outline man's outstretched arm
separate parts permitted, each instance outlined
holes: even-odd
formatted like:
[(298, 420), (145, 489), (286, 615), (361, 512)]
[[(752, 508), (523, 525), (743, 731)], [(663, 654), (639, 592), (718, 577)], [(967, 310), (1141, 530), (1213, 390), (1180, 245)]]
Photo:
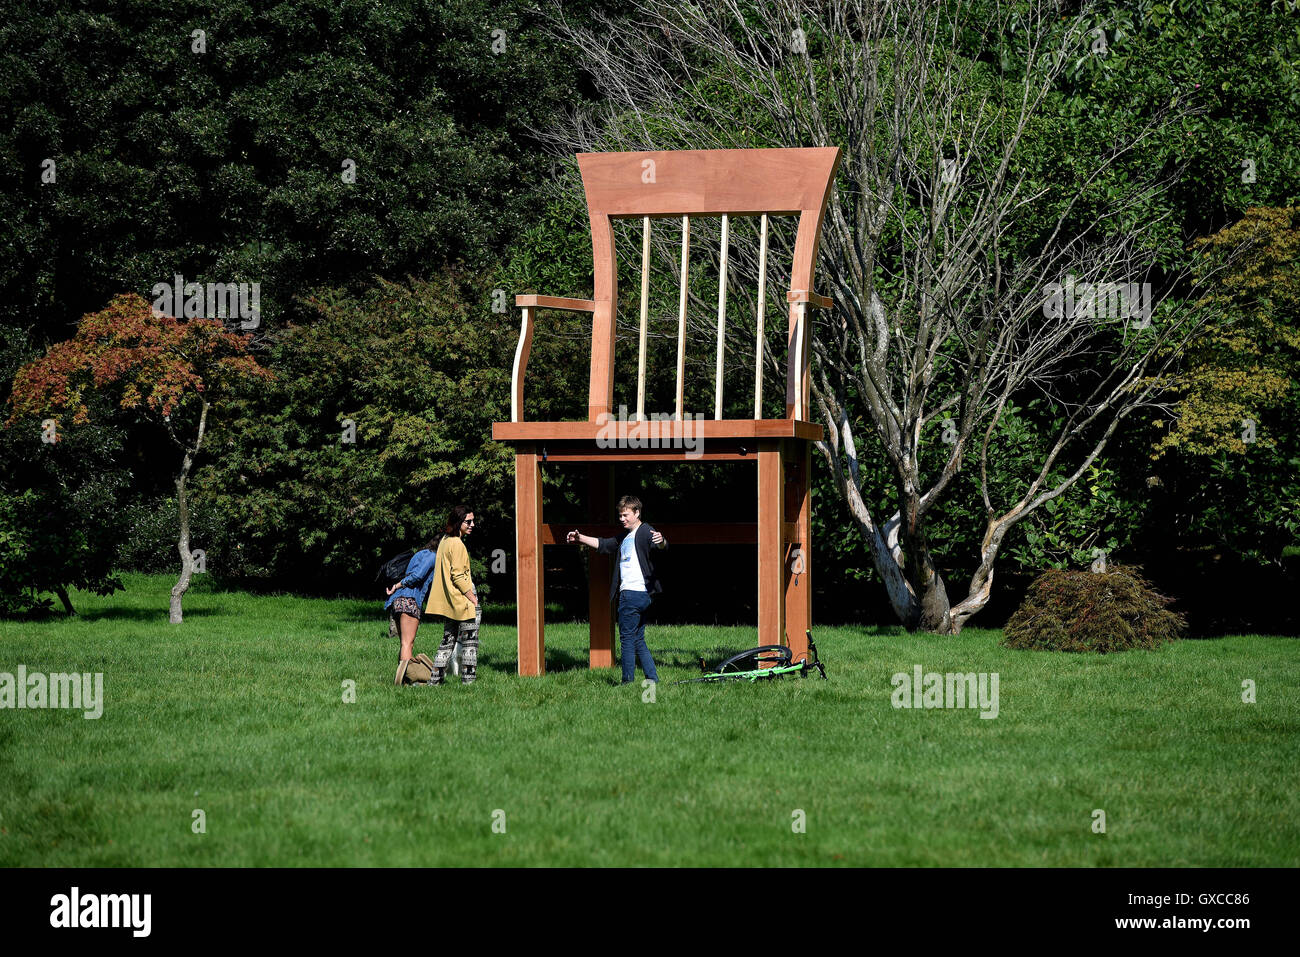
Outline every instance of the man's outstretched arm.
[(567, 534), (566, 539), (567, 543), (578, 543), (593, 548), (599, 548), (600, 542), (597, 538), (585, 535), (574, 529)]

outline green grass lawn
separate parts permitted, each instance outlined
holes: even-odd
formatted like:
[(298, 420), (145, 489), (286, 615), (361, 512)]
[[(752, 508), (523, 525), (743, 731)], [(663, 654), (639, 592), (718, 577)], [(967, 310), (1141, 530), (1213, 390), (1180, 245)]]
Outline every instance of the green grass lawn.
[[(996, 631), (969, 629), (957, 638), (910, 636), (895, 628), (826, 627), (815, 634), (830, 677), (753, 685), (669, 685), (694, 673), (695, 660), (752, 645), (753, 628), (653, 627), (647, 632), (662, 674), (654, 703), (645, 703), (641, 684), (617, 688), (617, 671), (585, 669), (586, 624), (548, 625), (548, 676), (526, 680), (515, 675), (515, 629), (508, 624), (484, 624), (478, 684), (394, 688), (395, 651), (376, 603), (213, 592), (202, 578), (187, 598), (184, 625), (166, 623), (167, 576), (136, 576), (115, 596), (74, 595), (80, 618), (0, 622), (0, 672), (103, 672), (105, 705), (98, 721), (67, 710), (0, 710), (0, 866), (383, 865), (836, 865), (1295, 866), (1300, 855), (1300, 648), (1292, 637), (1237, 636), (1104, 657), (1009, 651)], [(997, 672), (1000, 714), (990, 721), (974, 710), (901, 710), (891, 706), (891, 675), (917, 666), (936, 672)], [(440, 629), (424, 625), (415, 647), (432, 653)], [(1243, 679), (1256, 682), (1258, 703), (1241, 702)], [(1093, 809), (1105, 810), (1106, 833), (1093, 833)], [(206, 834), (191, 830), (196, 808), (206, 815)], [(355, 681), (355, 704), (342, 701), (347, 680)]]

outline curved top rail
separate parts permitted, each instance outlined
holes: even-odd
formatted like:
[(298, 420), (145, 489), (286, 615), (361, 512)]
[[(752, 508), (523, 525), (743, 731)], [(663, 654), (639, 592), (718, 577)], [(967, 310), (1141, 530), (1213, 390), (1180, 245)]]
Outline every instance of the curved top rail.
[(807, 211), (820, 212), (825, 206), (841, 154), (839, 147), (809, 148), (577, 153), (590, 214), (619, 218), (641, 216), (798, 214)]

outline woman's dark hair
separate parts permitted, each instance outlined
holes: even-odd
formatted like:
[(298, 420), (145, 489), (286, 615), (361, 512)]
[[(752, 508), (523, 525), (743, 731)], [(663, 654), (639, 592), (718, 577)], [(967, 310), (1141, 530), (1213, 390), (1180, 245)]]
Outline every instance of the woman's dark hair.
[(450, 512), (443, 533), (444, 535), (459, 537), (461, 526), (465, 518), (472, 510), (469, 506), (461, 504), (453, 507)]
[(457, 505), (450, 512), (445, 528), (441, 531), (434, 533), (423, 547), (431, 551), (435, 551), (443, 537), (450, 536), (459, 537), (461, 525), (466, 515), (473, 511), (467, 505)]

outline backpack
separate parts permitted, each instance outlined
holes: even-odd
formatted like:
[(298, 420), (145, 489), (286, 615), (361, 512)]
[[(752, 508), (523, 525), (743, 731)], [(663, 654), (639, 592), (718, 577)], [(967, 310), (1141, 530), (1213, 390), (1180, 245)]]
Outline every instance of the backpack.
[(376, 583), (386, 588), (403, 579), (410, 561), (417, 552), (413, 550), (408, 550), (386, 561), (380, 568), (375, 579)]

